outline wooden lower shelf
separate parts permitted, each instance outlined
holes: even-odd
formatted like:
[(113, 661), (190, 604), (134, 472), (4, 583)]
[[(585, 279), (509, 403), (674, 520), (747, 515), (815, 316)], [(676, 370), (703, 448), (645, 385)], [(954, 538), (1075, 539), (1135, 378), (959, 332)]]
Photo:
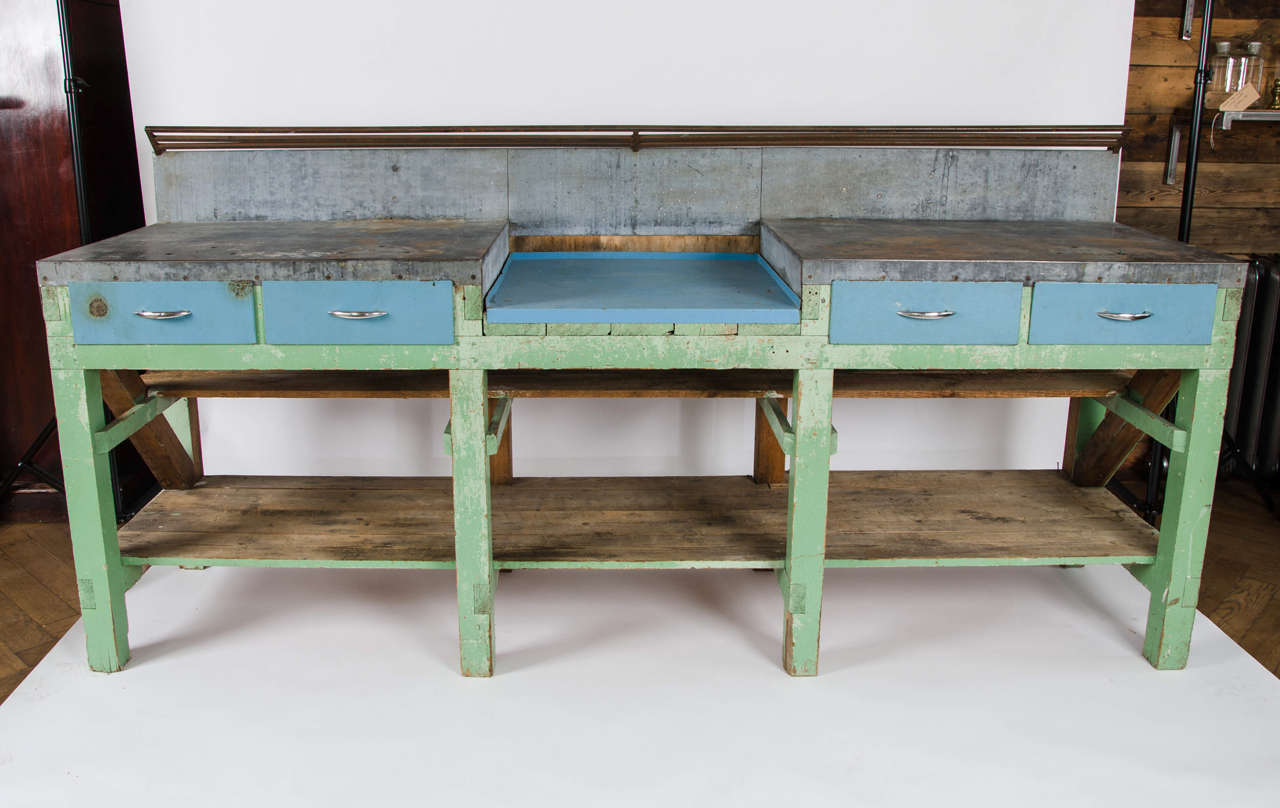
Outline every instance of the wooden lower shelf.
[[(793, 375), (790, 371), (734, 370), (551, 370), (493, 370), (488, 375), (491, 396), (570, 398), (650, 397), (655, 398), (749, 398), (791, 394)], [(447, 370), (313, 371), (250, 371), (150, 371), (141, 376), (150, 393), (175, 397), (370, 398), (446, 398), (450, 395)], [(836, 370), (833, 394), (838, 398), (962, 398), (1107, 397), (1125, 391), (1133, 372), (1088, 370), (953, 371), (856, 371)]]
[[(1158, 534), (1104, 489), (1078, 487), (1051, 471), (832, 472), (828, 525), (827, 566), (930, 566), (1109, 563), (1152, 563)], [(193, 490), (165, 490), (120, 531), (121, 551), (129, 564), (452, 568), (454, 555), (450, 479), (444, 478), (210, 477)], [(785, 549), (786, 486), (759, 486), (746, 477), (655, 477), (651, 478), (526, 478), (493, 489), (493, 538), (495, 562), (501, 568), (617, 568), (780, 567)]]

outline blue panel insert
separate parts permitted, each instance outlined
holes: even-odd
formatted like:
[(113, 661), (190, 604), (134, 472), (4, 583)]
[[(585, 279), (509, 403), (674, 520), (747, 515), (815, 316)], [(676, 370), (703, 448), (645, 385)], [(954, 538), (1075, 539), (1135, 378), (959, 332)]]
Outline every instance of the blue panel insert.
[[(262, 286), (266, 342), (273, 344), (395, 344), (400, 345), (453, 344), (454, 338), (452, 282), (447, 281), (264, 281)], [(369, 319), (342, 319), (332, 312), (386, 312), (381, 316)]]
[[(1201, 345), (1210, 343), (1216, 310), (1217, 288), (1216, 284), (1141, 284), (1044, 282), (1035, 284), (1033, 292), (1029, 342), (1034, 344), (1095, 345), (1138, 344), (1147, 345)], [(1116, 314), (1142, 314), (1150, 311), (1150, 316), (1134, 321), (1116, 321), (1098, 316), (1100, 311)]]
[[(188, 281), (78, 282), (68, 284), (74, 338), (77, 344), (248, 344), (256, 342), (252, 282)], [(189, 315), (163, 320), (145, 319), (136, 315), (138, 311), (165, 312), (190, 311)]]
[[(1009, 345), (1018, 343), (1023, 284), (1015, 282), (929, 282), (833, 281), (829, 341), (834, 344), (969, 345)], [(938, 319), (913, 319), (901, 316), (899, 312), (954, 312)]]
[(495, 323), (743, 323), (790, 324), (799, 323), (800, 300), (762, 257), (753, 254), (666, 252), (547, 252), (511, 254), (486, 299), (488, 321)]

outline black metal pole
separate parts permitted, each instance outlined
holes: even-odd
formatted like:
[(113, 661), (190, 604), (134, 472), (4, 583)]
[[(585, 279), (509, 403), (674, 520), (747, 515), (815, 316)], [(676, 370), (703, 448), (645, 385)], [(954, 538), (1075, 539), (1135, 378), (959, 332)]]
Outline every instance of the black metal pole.
[(1209, 78), (1207, 63), (1212, 20), (1212, 0), (1204, 0), (1202, 19), (1202, 27), (1197, 68), (1194, 79), (1194, 90), (1184, 175), (1184, 182), (1180, 213), (1178, 240), (1189, 243), (1198, 165), (1198, 156), (1205, 91)]
[(81, 242), (85, 245), (92, 240), (86, 190), (82, 143), (78, 110), (78, 96), (82, 81), (75, 76), (71, 49), (72, 45), (69, 16), (66, 0), (58, 0), (57, 5), (59, 21), (64, 73), (64, 89), (67, 99), (68, 122)]

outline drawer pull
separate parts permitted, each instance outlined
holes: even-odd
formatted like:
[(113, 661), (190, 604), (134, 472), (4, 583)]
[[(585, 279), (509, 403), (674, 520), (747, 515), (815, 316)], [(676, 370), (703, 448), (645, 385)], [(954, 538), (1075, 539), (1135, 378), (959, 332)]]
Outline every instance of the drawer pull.
[(191, 310), (156, 311), (140, 310), (135, 312), (135, 316), (150, 320), (169, 320), (178, 319), (190, 316)]
[(332, 310), (327, 312), (332, 316), (342, 319), (351, 320), (364, 320), (380, 318), (387, 316), (388, 312), (384, 311), (358, 311)]
[(1144, 320), (1152, 316), (1152, 311), (1145, 311), (1138, 313), (1115, 313), (1104, 310), (1097, 312), (1098, 316), (1105, 319), (1116, 321), (1128, 322)]
[(955, 312), (951, 310), (933, 311), (906, 311), (900, 310), (896, 312), (899, 316), (911, 319), (922, 320), (935, 320), (953, 316)]

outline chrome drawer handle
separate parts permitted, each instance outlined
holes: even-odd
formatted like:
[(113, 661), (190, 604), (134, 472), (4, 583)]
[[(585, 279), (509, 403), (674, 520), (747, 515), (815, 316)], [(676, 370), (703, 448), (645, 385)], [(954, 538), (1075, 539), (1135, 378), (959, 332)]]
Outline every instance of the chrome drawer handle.
[(332, 310), (327, 312), (332, 316), (342, 319), (353, 320), (363, 320), (380, 318), (387, 316), (388, 312), (384, 311), (358, 311)]
[(156, 311), (140, 310), (135, 312), (135, 316), (151, 320), (167, 320), (178, 319), (190, 316), (191, 310)]
[(922, 320), (935, 320), (953, 316), (955, 312), (951, 310), (933, 311), (904, 311), (900, 310), (896, 312), (899, 316), (911, 319)]
[(1145, 311), (1138, 313), (1114, 313), (1104, 310), (1097, 312), (1098, 317), (1110, 320), (1128, 322), (1143, 320), (1152, 316), (1152, 311)]

